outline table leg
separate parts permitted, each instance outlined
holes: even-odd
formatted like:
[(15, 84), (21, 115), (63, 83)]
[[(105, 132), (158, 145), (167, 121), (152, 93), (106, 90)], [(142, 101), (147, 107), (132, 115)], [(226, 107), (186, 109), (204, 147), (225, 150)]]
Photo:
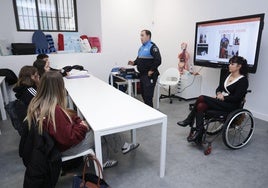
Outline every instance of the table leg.
[[(132, 143), (136, 144), (136, 129), (132, 129), (131, 132), (131, 139)], [(127, 81), (128, 81), (128, 95), (130, 95), (131, 97), (132, 93), (132, 82), (129, 78)]]
[(135, 90), (134, 93), (135, 91), (134, 96), (137, 97), (137, 82), (136, 79), (134, 84), (135, 86)]
[(166, 144), (167, 128), (167, 118), (166, 116), (163, 120), (161, 128), (162, 129), (161, 134), (161, 146), (160, 163), (160, 176), (162, 179), (165, 175), (165, 169), (166, 153)]
[(7, 119), (6, 112), (4, 106), (4, 99), (1, 89), (0, 90), (0, 108), (1, 112), (2, 120), (6, 120)]
[(7, 94), (7, 90), (5, 81), (3, 81), (1, 86), (2, 86), (4, 100), (6, 105), (7, 104), (9, 103), (9, 99)]
[(113, 77), (114, 77), (112, 73), (110, 75), (110, 85), (113, 86), (114, 84)]
[(98, 132), (94, 132), (94, 138), (95, 146), (95, 150), (96, 156), (100, 163), (102, 168), (103, 168), (102, 152), (101, 140), (101, 136)]
[(157, 81), (157, 97), (156, 101), (157, 99), (156, 104), (156, 109), (159, 109), (159, 102), (160, 98), (159, 100), (160, 96), (160, 87), (159, 78)]
[(127, 80), (128, 84), (128, 95), (132, 96), (132, 83), (131, 79), (129, 79)]
[(136, 138), (136, 129), (132, 129), (131, 132), (131, 139), (132, 143), (136, 144), (137, 143)]

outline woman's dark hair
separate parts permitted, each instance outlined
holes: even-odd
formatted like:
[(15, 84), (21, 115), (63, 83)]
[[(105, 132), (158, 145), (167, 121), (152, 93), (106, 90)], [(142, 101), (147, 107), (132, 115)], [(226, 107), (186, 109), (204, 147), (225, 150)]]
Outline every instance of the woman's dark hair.
[(48, 58), (50, 57), (46, 54), (39, 54), (38, 56), (37, 54), (37, 59), (39, 59), (43, 60), (44, 58)]
[(230, 58), (229, 63), (236, 63), (241, 65), (241, 67), (239, 71), (241, 75), (243, 75), (247, 77), (248, 75), (248, 67), (247, 60), (244, 58), (240, 56), (232, 56), (234, 57)]
[(41, 59), (37, 59), (33, 64), (33, 66), (37, 68), (38, 72), (38, 73), (41, 79), (41, 76), (45, 73), (45, 69), (44, 68), (46, 64), (46, 61), (45, 61)]
[(36, 75), (34, 74), (38, 72), (36, 67), (30, 66), (25, 66), (23, 67), (22, 67), (19, 73), (19, 77), (17, 82), (16, 85), (17, 86), (25, 85), (28, 86), (34, 86), (36, 83), (32, 80), (31, 76)]

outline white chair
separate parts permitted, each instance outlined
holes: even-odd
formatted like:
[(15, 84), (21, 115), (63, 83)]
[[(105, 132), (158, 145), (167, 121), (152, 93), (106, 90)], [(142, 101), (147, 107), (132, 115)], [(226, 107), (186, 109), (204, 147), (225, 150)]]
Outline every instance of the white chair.
[(176, 94), (171, 94), (171, 87), (177, 87), (179, 83), (180, 79), (180, 75), (178, 69), (174, 68), (169, 68), (162, 74), (159, 80), (159, 83), (161, 87), (168, 87), (168, 95), (161, 94), (159, 98), (159, 100), (161, 99), (168, 98), (170, 99), (170, 103), (172, 103), (172, 98), (176, 98), (180, 99), (181, 98), (175, 95)]
[[(93, 149), (89, 149), (85, 151), (77, 154), (75, 155), (67, 156), (63, 156), (62, 158), (62, 162), (70, 160), (76, 158), (89, 155), (90, 154), (95, 155), (95, 153)], [(98, 173), (98, 167), (94, 162), (95, 172)]]

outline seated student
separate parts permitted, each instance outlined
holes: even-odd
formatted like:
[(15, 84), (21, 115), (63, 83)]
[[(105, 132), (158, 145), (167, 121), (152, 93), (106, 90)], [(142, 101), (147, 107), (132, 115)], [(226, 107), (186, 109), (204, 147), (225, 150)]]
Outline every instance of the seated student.
[(229, 61), (229, 70), (230, 74), (228, 75), (226, 79), (221, 82), (216, 90), (216, 97), (203, 96), (199, 96), (193, 108), (187, 118), (183, 121), (179, 121), (177, 124), (184, 127), (188, 125), (192, 126), (194, 123), (194, 119), (196, 119), (196, 132), (192, 135), (190, 135), (187, 139), (189, 142), (194, 141), (199, 141), (202, 137), (204, 130), (204, 113), (208, 110), (214, 110), (230, 112), (240, 107), (240, 105), (245, 96), (247, 92), (248, 86), (248, 69), (247, 60), (240, 56), (233, 56)]
[(50, 71), (49, 63), (43, 60), (39, 59), (38, 59), (34, 61), (33, 66), (37, 68), (40, 78), (41, 78), (44, 73)]
[(62, 75), (63, 76), (69, 75), (68, 74), (68, 70), (67, 72), (64, 68), (62, 69), (55, 69), (50, 67), (50, 65), (49, 56), (46, 54), (40, 54), (36, 56), (37, 60), (41, 60), (45, 61), (47, 66), (49, 67), (51, 71), (59, 71)]
[[(44, 132), (48, 133), (55, 143), (57, 149), (61, 152), (63, 156), (73, 155), (94, 147), (94, 138), (93, 131), (90, 130), (90, 128), (85, 121), (81, 120), (73, 111), (66, 108), (67, 103), (66, 96), (66, 92), (63, 79), (59, 72), (52, 71), (48, 71), (41, 77), (36, 96), (32, 100), (28, 107), (27, 118), (28, 126), (30, 127), (32, 122), (34, 122), (38, 128), (40, 134)], [(112, 160), (108, 160), (109, 167), (116, 165), (117, 161)], [(108, 166), (104, 164), (104, 167)]]
[(37, 68), (32, 66), (26, 66), (22, 67), (19, 73), (19, 77), (17, 82), (14, 87), (13, 90), (15, 93), (15, 97), (19, 100), (23, 102), (26, 106), (28, 106), (33, 97), (36, 95), (37, 86), (39, 83), (39, 76)]
[(39, 82), (39, 76), (38, 72), (36, 68), (32, 66), (26, 66), (22, 67), (19, 73), (19, 77), (17, 82), (14, 87), (13, 90), (15, 92), (15, 96), (17, 100), (10, 102), (6, 107), (6, 109), (10, 117), (13, 127), (17, 130), (20, 135), (22, 134), (22, 125), (27, 113), (27, 108), (29, 104), (32, 99), (36, 94), (36, 90)]

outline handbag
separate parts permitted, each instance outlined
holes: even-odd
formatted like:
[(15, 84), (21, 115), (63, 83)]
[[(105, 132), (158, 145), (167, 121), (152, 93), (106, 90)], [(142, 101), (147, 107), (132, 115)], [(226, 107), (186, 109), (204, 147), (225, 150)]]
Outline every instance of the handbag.
[[(100, 178), (103, 177), (103, 172), (100, 164), (97, 158), (93, 155), (88, 155), (85, 160), (84, 169), (83, 167), (83, 172), (82, 176), (76, 175), (73, 178), (73, 183), (72, 188), (110, 188), (110, 186), (106, 183), (104, 179)], [(86, 173), (87, 164), (88, 164), (90, 160), (94, 162), (97, 166), (98, 170), (98, 176), (94, 174), (88, 173)]]

